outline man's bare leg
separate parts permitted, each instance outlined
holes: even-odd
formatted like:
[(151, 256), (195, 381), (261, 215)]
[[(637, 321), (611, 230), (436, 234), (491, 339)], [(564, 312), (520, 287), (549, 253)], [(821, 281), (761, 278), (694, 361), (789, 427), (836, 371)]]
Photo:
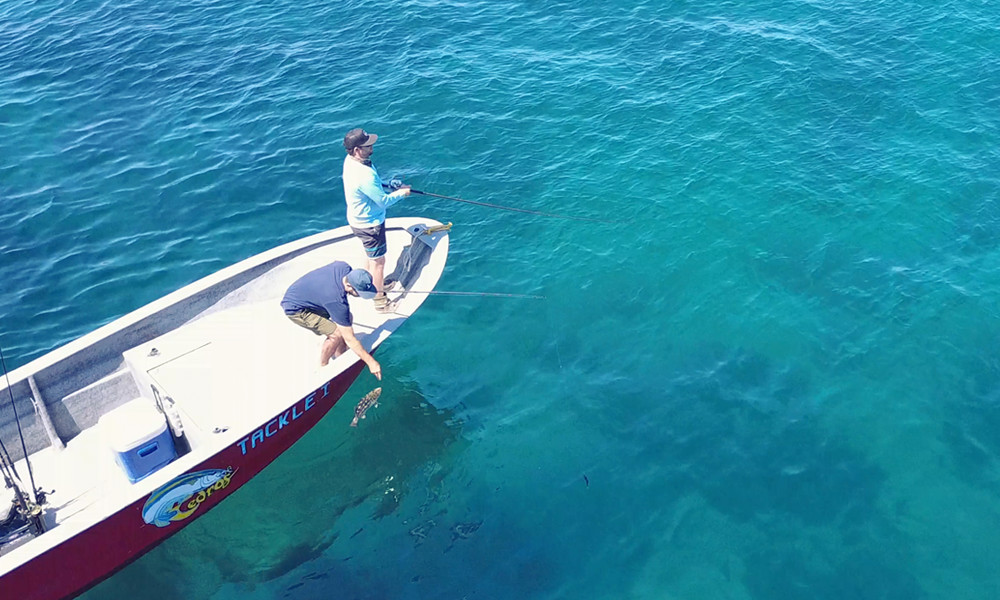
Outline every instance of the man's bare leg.
[(338, 331), (331, 335), (327, 336), (322, 345), (321, 350), (321, 366), (327, 366), (331, 357), (335, 358), (341, 355), (347, 348), (345, 341)]
[(373, 283), (377, 291), (374, 301), (375, 307), (377, 311), (382, 312), (386, 311), (389, 306), (388, 300), (384, 288), (384, 279), (385, 257), (383, 256), (376, 259), (369, 259), (369, 267), (372, 275)]
[(368, 263), (370, 272), (372, 276), (373, 283), (378, 293), (383, 293), (384, 280), (385, 256), (374, 259), (369, 259)]

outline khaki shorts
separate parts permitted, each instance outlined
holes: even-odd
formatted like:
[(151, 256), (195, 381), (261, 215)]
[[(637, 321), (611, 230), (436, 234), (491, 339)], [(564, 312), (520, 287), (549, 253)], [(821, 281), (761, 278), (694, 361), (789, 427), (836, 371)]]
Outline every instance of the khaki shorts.
[(303, 310), (291, 315), (286, 315), (290, 320), (300, 326), (310, 330), (318, 335), (331, 336), (337, 333), (338, 329), (338, 325), (330, 320), (310, 311)]

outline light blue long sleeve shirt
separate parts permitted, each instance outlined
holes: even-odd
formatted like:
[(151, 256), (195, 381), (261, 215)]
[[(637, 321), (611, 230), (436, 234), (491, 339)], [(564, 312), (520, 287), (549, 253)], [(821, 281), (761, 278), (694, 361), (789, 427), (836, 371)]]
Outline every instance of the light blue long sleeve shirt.
[(386, 194), (383, 189), (383, 183), (374, 166), (361, 163), (350, 156), (346, 156), (344, 162), (342, 176), (343, 180), (348, 222), (351, 226), (358, 228), (371, 228), (384, 222), (386, 217), (386, 209), (405, 197), (405, 193), (398, 191)]

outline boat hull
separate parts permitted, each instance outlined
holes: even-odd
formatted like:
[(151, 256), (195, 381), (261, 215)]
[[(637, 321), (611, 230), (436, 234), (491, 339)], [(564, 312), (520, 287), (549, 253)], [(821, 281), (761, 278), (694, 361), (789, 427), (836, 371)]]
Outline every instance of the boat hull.
[[(101, 522), (79, 533), (4, 576), (2, 582), (3, 596), (25, 600), (58, 600), (72, 597), (99, 583), (141, 556), (217, 505), (255, 476), (311, 429), (339, 400), (362, 371), (363, 363), (357, 363), (311, 393), (289, 405), (287, 409), (262, 423), (246, 437), (205, 460), (183, 475), (175, 478), (149, 495), (120, 510)], [(201, 489), (178, 486), (178, 493), (170, 495), (170, 487), (193, 473), (205, 473), (201, 477), (208, 485)], [(173, 519), (156, 519), (157, 513), (164, 515), (173, 513)]]

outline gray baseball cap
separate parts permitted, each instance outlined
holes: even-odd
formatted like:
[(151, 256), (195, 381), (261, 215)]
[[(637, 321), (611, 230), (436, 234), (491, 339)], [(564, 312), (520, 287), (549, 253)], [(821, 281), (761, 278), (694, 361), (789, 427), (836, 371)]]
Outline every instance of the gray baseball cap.
[(348, 131), (344, 138), (344, 146), (347, 152), (351, 152), (354, 148), (374, 145), (378, 138), (377, 134), (371, 134), (360, 128), (356, 128)]

